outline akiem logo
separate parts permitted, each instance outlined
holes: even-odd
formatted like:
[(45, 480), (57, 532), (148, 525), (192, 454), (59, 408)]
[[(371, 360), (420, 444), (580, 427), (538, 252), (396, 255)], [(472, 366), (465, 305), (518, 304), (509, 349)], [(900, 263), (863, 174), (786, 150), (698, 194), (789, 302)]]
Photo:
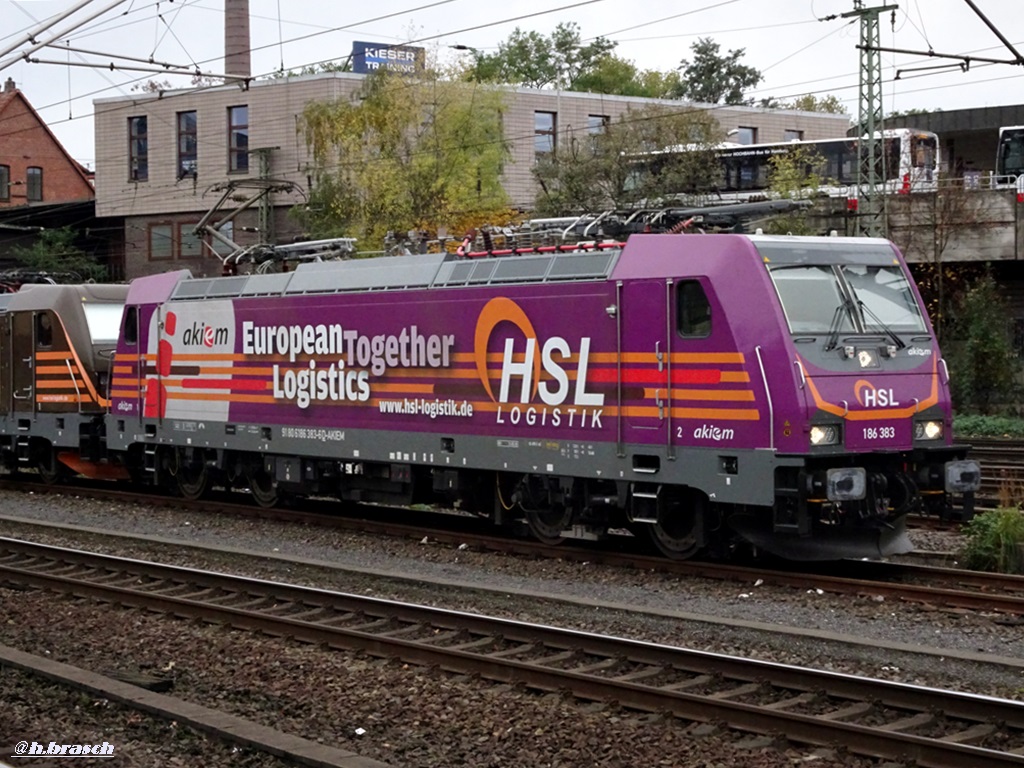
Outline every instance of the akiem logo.
[(215, 328), (204, 323), (195, 323), (190, 327), (185, 330), (182, 337), (182, 343), (186, 346), (204, 346), (211, 349), (215, 344), (221, 345), (227, 344), (229, 340), (229, 329), (225, 327)]
[[(474, 356), (478, 375), (490, 399), (497, 404), (496, 423), (500, 424), (600, 429), (604, 403), (604, 394), (587, 390), (591, 338), (581, 337), (575, 349), (564, 337), (554, 336), (541, 340), (523, 309), (515, 301), (501, 297), (490, 300), (482, 310), (477, 320), (474, 343)], [(488, 350), (493, 333), (501, 324), (511, 324), (519, 332), (506, 338), (500, 356), (501, 364), (498, 395), (494, 394), (488, 363)]]

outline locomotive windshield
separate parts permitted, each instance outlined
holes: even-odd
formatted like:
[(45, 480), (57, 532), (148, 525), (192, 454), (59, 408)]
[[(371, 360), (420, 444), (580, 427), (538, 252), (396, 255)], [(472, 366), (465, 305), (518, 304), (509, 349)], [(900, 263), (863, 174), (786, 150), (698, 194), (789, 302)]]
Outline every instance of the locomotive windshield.
[(118, 338), (123, 310), (123, 305), (118, 303), (94, 303), (90, 302), (83, 305), (86, 321), (92, 343), (107, 342), (115, 342)]
[(809, 334), (926, 332), (926, 326), (909, 282), (900, 268), (894, 265), (835, 264), (821, 265), (800, 264), (770, 267), (769, 273), (775, 285), (791, 332)]

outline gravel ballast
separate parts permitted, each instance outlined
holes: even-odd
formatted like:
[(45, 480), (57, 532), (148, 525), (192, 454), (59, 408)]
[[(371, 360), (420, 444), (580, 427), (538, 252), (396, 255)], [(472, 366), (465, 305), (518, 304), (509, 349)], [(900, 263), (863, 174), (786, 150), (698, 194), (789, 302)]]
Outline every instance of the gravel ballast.
[[(1024, 632), (988, 616), (886, 603), (867, 596), (853, 599), (787, 589), (747, 586), (555, 560), (534, 560), (400, 539), (383, 539), (319, 528), (57, 496), (0, 492), (4, 514), (162, 537), (183, 542), (235, 547), (407, 577), (400, 579), (367, 572), (342, 571), (70, 532), (53, 532), (0, 520), (0, 534), (38, 541), (517, 618), (745, 656), (996, 695), (1016, 696), (1024, 679), (1021, 670), (984, 663), (988, 655), (1024, 659)], [(5, 616), (0, 641), (37, 654), (44, 647), (60, 660), (100, 671), (106, 668), (172, 669), (176, 694), (256, 720), (270, 712), (278, 715), (267, 724), (399, 765), (692, 765), (752, 766), (874, 764), (840, 754), (768, 744), (729, 731), (573, 702), (555, 694), (530, 693), (351, 655), (89, 604), (57, 596), (0, 590)], [(862, 640), (858, 646), (779, 634), (754, 628), (730, 629), (711, 623), (714, 618), (741, 618), (753, 623), (842, 633)], [(657, 615), (541, 600), (521, 591), (663, 612)], [(944, 659), (901, 651), (901, 647), (948, 649), (969, 659)], [(929, 533), (932, 547), (948, 548), (949, 536)]]

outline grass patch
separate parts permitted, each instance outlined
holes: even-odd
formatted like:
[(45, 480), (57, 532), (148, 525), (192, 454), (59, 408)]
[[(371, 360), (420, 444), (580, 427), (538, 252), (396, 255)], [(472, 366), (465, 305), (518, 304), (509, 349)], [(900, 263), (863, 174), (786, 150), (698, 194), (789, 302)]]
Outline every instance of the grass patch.
[(998, 509), (976, 515), (964, 528), (966, 543), (960, 559), (968, 569), (1007, 573), (1024, 573), (1024, 513), (1017, 509)]

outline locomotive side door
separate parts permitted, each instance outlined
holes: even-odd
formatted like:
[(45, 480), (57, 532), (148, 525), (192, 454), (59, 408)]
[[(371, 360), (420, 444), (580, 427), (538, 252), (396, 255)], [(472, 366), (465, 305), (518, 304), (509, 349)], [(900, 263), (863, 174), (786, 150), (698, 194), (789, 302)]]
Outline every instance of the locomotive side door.
[(19, 412), (33, 412), (35, 408), (35, 367), (34, 344), (34, 314), (30, 312), (15, 312), (11, 317), (11, 326), (10, 363), (12, 367), (12, 388), (13, 410)]
[(621, 403), (624, 413), (624, 441), (629, 442), (662, 445), (671, 453), (672, 398), (670, 385), (672, 366), (671, 304), (673, 284), (672, 279), (627, 281), (621, 285), (621, 315), (620, 350), (621, 372)]
[(145, 358), (140, 340), (139, 305), (126, 305), (123, 318), (121, 337), (127, 353), (124, 358), (126, 372), (130, 370), (134, 380), (133, 385), (129, 390), (135, 393), (135, 401), (133, 409), (139, 423), (142, 422), (144, 404), (145, 384)]
[(13, 386), (13, 367), (12, 330), (11, 315), (7, 313), (0, 315), (0, 414), (9, 415), (13, 408), (13, 400), (12, 396)]

